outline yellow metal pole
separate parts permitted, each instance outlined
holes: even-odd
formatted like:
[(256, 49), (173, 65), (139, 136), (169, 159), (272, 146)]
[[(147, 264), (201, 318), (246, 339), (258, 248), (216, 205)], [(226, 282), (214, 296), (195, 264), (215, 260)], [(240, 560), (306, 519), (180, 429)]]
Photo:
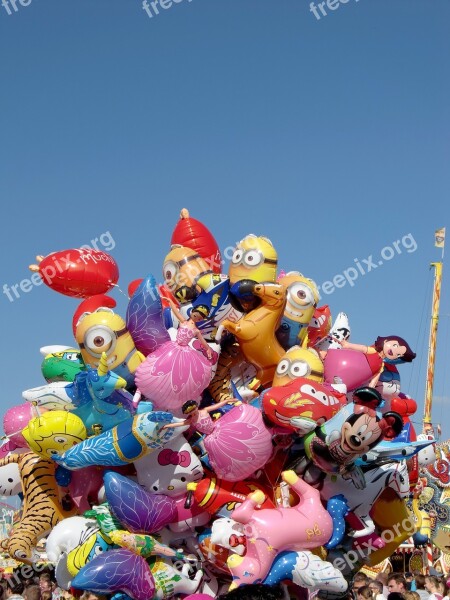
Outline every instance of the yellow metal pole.
[(434, 289), (433, 293), (432, 312), (429, 341), (428, 361), (425, 396), (425, 401), (423, 423), (423, 432), (429, 434), (434, 434), (431, 418), (432, 401), (433, 391), (437, 334), (442, 276), (442, 262), (435, 262), (430, 265), (435, 268)]

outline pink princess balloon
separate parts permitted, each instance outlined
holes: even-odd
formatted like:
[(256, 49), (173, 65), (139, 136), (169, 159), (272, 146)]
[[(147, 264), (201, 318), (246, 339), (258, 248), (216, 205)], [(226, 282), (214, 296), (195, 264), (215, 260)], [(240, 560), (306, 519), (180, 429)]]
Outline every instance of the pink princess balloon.
[(201, 350), (197, 350), (190, 346), (189, 342), (196, 336), (194, 330), (181, 323), (177, 331), (176, 341), (168, 341), (147, 356), (145, 360), (137, 369), (135, 375), (135, 381), (139, 392), (152, 401), (155, 409), (174, 412), (180, 408), (184, 402), (198, 397), (210, 382), (212, 374), (212, 367), (218, 356), (214, 352), (211, 361), (206, 358)]
[(195, 429), (200, 432), (205, 434), (204, 445), (208, 453), (209, 461), (215, 473), (218, 477), (227, 481), (238, 481), (246, 478), (266, 464), (272, 455), (272, 438), (271, 434), (264, 424), (260, 411), (253, 406), (242, 404), (237, 406), (215, 421), (211, 419), (208, 412), (200, 410), (194, 422)]

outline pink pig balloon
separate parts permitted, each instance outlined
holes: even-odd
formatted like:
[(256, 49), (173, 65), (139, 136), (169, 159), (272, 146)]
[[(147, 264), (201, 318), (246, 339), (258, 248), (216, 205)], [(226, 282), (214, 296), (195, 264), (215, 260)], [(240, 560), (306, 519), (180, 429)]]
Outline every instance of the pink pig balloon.
[(382, 364), (382, 359), (377, 353), (367, 354), (359, 351), (348, 349), (329, 349), (324, 360), (324, 377), (326, 382), (333, 384), (335, 376), (341, 378), (343, 383), (347, 386), (347, 391), (351, 391), (367, 383), (380, 371)]
[(317, 548), (328, 542), (333, 532), (332, 517), (322, 505), (319, 492), (297, 476), (294, 471), (284, 471), (281, 478), (295, 491), (300, 498), (298, 504), (286, 508), (282, 507), (271, 509), (256, 509), (265, 500), (264, 492), (258, 491), (251, 493), (244, 502), (233, 511), (232, 519), (244, 525), (244, 534), (247, 539), (247, 550), (244, 556), (233, 554), (229, 557), (227, 563), (233, 577), (230, 590), (244, 584), (251, 584), (266, 577), (277, 554), (286, 550), (298, 551)]

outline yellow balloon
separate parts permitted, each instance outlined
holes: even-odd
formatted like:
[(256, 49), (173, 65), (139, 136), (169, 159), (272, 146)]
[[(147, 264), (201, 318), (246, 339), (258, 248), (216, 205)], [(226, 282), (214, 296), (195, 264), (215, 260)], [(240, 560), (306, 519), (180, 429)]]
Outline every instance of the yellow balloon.
[(87, 435), (87, 430), (82, 420), (77, 415), (64, 411), (57, 410), (47, 412), (39, 417), (32, 419), (22, 431), (22, 434), (31, 449), (37, 454), (45, 458), (49, 458), (54, 454), (62, 454), (73, 446), (86, 439)]

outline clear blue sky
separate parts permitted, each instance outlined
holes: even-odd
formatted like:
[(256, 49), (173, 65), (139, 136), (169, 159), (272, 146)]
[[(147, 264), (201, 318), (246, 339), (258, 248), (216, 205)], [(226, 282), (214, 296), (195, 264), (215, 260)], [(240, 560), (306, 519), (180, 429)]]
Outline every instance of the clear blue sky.
[[(30, 275), (27, 267), (37, 255), (79, 246), (109, 231), (116, 245), (111, 252), (121, 268), (120, 286), (125, 291), (130, 280), (153, 272), (160, 281), (161, 268), (180, 209), (185, 206), (211, 229), (223, 250), (249, 233), (267, 235), (278, 249), (280, 268), (300, 271), (321, 284), (372, 255), (377, 269), (323, 297), (334, 313), (348, 312), (354, 342), (372, 343), (377, 335), (397, 334), (407, 339), (419, 356), (413, 364), (400, 367), (403, 389), (422, 404), (431, 295), (430, 262), (441, 255), (434, 247), (434, 229), (446, 225), (450, 237), (450, 48), (448, 0), (349, 0), (318, 20), (304, 0), (184, 0), (149, 17), (137, 0), (25, 0), (15, 13), (9, 0), (8, 9), (0, 5), (1, 87), (0, 194), (3, 206), (1, 286), (18, 284)], [(78, 302), (40, 285), (11, 302), (0, 293), (3, 374), (2, 411), (22, 402), (21, 391), (42, 384), (40, 346), (73, 342), (71, 320)], [(449, 357), (450, 271), (445, 265), (433, 421), (444, 422), (450, 402), (448, 367)], [(114, 291), (120, 314), (125, 315), (126, 298)], [(450, 425), (444, 425), (444, 437), (450, 437)]]

